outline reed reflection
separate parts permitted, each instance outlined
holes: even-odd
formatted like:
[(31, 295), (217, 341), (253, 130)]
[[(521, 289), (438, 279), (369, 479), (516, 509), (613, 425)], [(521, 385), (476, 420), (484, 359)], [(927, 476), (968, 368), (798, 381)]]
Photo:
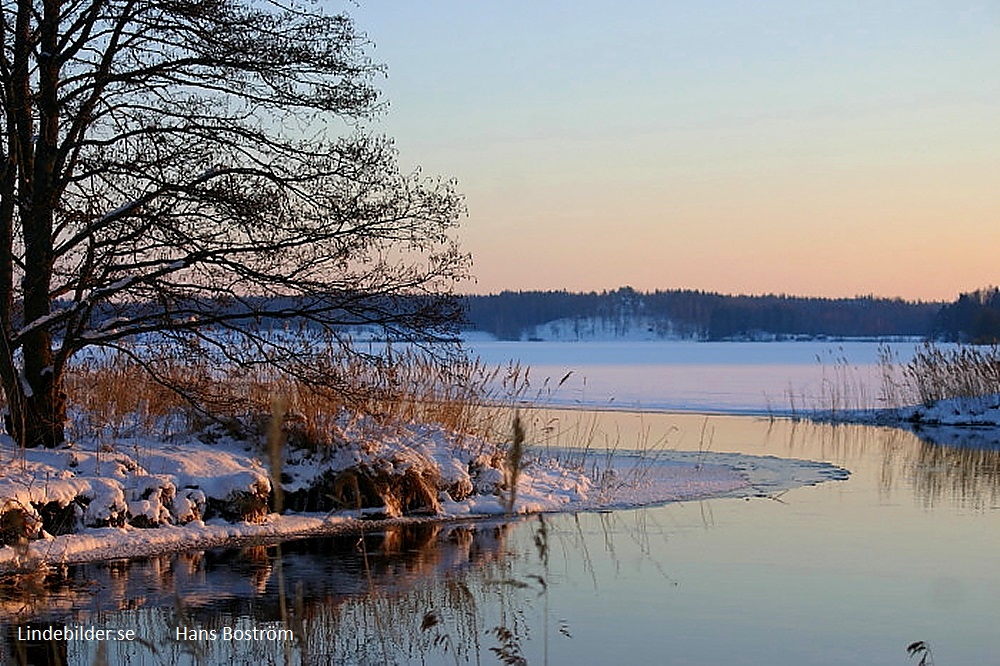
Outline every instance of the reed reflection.
[[(5, 589), (1, 611), (7, 628), (0, 654), (18, 663), (48, 646), (29, 646), (18, 640), (17, 628), (84, 624), (135, 628), (144, 645), (102, 645), (112, 663), (131, 663), (129, 655), (145, 651), (173, 663), (258, 663), (260, 659), (293, 663), (407, 663), (413, 655), (448, 654), (448, 659), (478, 655), (488, 628), (480, 608), (485, 603), (493, 609), (495, 598), (509, 600), (503, 614), (513, 616), (515, 599), (508, 594), (495, 595), (496, 588), (507, 589), (514, 557), (506, 542), (515, 523), (413, 524), (395, 526), (368, 534), (249, 546), (241, 549), (183, 553), (145, 559), (66, 568), (61, 578), (39, 586), (43, 593), (26, 595), (24, 589)], [(295, 640), (272, 644), (261, 642), (246, 644), (199, 639), (206, 636), (219, 637), (227, 627), (280, 627), (290, 628)], [(99, 657), (94, 644), (63, 641), (54, 648), (87, 664)], [(179, 638), (178, 628), (191, 629)]]
[(915, 495), (928, 507), (947, 502), (955, 503), (964, 508), (980, 511), (1000, 508), (1000, 449), (971, 446), (957, 446), (941, 444), (921, 438), (913, 456), (913, 483)]
[[(604, 639), (586, 635), (604, 627), (606, 611), (590, 612), (594, 598), (634, 622), (635, 596), (650, 588), (657, 590), (654, 618), (671, 611), (671, 605), (703, 601), (689, 592), (720, 596), (719, 606), (704, 606), (714, 616), (727, 608), (723, 588), (748, 582), (740, 577), (705, 580), (703, 543), (715, 543), (721, 552), (743, 552), (749, 537), (763, 536), (752, 544), (782, 543), (790, 513), (772, 513), (775, 503), (714, 500), (642, 510), (528, 519), (513, 523), (404, 524), (366, 534), (164, 556), (138, 561), (53, 569), (47, 581), (22, 581), (0, 592), (0, 612), (8, 625), (80, 622), (134, 628), (146, 643), (105, 645), (106, 663), (354, 663), (511, 663), (544, 661), (547, 654)], [(620, 414), (599, 415), (621, 425), (614, 442), (657, 441), (657, 445), (829, 460), (859, 472), (850, 479), (864, 513), (851, 513), (832, 502), (815, 521), (820, 526), (857, 516), (902, 497), (915, 498), (914, 516), (943, 505), (984, 512), (1000, 506), (1000, 450), (963, 441), (945, 444), (901, 429), (757, 419), (659, 414), (636, 417), (634, 433)], [(289, 627), (293, 640), (234, 643), (176, 639), (177, 627), (217, 630), (227, 627)], [(95, 646), (72, 642), (64, 647), (71, 663), (100, 663)], [(3, 656), (16, 654), (11, 631), (3, 635)], [(593, 413), (580, 413), (581, 423), (598, 432)], [(885, 542), (909, 538), (887, 526)], [(568, 429), (570, 413), (558, 414)], [(830, 498), (820, 491), (813, 502)], [(722, 516), (719, 530), (713, 514)]]
[(900, 487), (908, 487), (918, 502), (927, 509), (947, 504), (958, 508), (981, 511), (1000, 507), (1000, 444), (996, 440), (1000, 434), (993, 430), (980, 430), (972, 428), (924, 428), (912, 431), (899, 428), (843, 424), (834, 425), (789, 422), (785, 427), (772, 427), (769, 437), (772, 442), (784, 438), (783, 448), (786, 455), (817, 455), (854, 469), (865, 464), (864, 459), (874, 456), (878, 469), (879, 489), (886, 499)]

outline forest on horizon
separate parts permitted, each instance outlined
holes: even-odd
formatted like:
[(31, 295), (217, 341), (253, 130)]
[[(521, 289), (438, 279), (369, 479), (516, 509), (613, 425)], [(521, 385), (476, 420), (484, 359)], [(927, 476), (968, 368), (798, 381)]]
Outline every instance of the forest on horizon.
[(466, 315), (465, 329), (487, 332), (502, 340), (532, 339), (542, 325), (558, 321), (603, 321), (606, 330), (621, 337), (640, 326), (659, 338), (679, 337), (703, 340), (736, 340), (853, 337), (873, 338), (912, 337), (980, 343), (1000, 339), (1000, 293), (993, 287), (961, 295), (954, 303), (927, 302), (869, 296), (846, 298), (826, 298), (783, 295), (730, 295), (694, 290), (660, 290), (644, 292), (624, 287), (614, 290), (598, 292), (539, 291), (506, 291), (495, 294), (461, 296)]

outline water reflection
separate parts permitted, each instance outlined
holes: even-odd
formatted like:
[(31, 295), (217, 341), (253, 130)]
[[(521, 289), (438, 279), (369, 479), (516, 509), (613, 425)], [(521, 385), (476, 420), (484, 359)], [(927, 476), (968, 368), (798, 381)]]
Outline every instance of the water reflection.
[(958, 447), (933, 443), (921, 440), (913, 460), (913, 476), (914, 492), (927, 506), (956, 501), (960, 506), (976, 510), (1000, 509), (1000, 451), (990, 448)]
[[(627, 656), (634, 662), (795, 664), (813, 662), (903, 663), (908, 642), (930, 639), (937, 654), (955, 654), (949, 663), (989, 663), (990, 641), (977, 637), (1000, 598), (1000, 576), (990, 555), (1000, 543), (993, 512), (1000, 504), (1000, 450), (940, 445), (899, 429), (824, 425), (765, 419), (580, 413), (591, 433), (613, 432), (616, 442), (653, 441), (673, 448), (825, 460), (851, 469), (851, 480), (794, 491), (777, 499), (716, 500), (610, 513), (531, 518), (514, 523), (406, 524), (372, 533), (56, 569), (47, 582), (24, 580), (0, 591), (0, 609), (5, 625), (0, 663), (37, 663), (41, 649), (70, 663), (284, 663), (290, 664), (443, 663), (603, 663)], [(128, 642), (52, 641), (32, 647), (17, 637), (31, 626), (89, 626), (133, 629), (140, 640)], [(292, 638), (241, 640), (204, 639), (205, 634), (178, 635), (178, 628), (200, 632), (292, 630)], [(572, 414), (560, 413), (566, 428)], [(837, 653), (849, 644), (852, 655)]]
[(883, 498), (888, 499), (904, 485), (924, 507), (947, 506), (964, 509), (983, 510), (1000, 508), (1000, 445), (971, 433), (924, 429), (914, 432), (898, 428), (843, 424), (839, 425), (782, 422), (777, 426), (771, 425), (770, 446), (783, 450), (786, 455), (807, 457), (818, 452), (824, 458), (853, 469), (866, 466), (866, 459), (874, 458), (878, 463), (878, 479)]
[[(4, 663), (168, 663), (172, 664), (257, 663), (319, 664), (494, 663), (519, 664), (546, 658), (550, 642), (572, 640), (573, 628), (565, 613), (549, 606), (549, 591), (572, 576), (582, 574), (596, 590), (600, 588), (598, 569), (609, 562), (620, 572), (634, 569), (632, 550), (637, 547), (640, 559), (652, 561), (657, 525), (646, 523), (646, 511), (562, 517), (554, 527), (552, 518), (538, 516), (508, 523), (426, 524), (399, 526), (363, 536), (316, 539), (222, 551), (194, 552), (125, 562), (71, 567), (30, 607), (5, 598)], [(135, 641), (81, 641), (71, 632), (92, 627), (134, 631)], [(28, 642), (29, 630), (69, 629), (72, 637)], [(264, 638), (247, 641), (225, 639), (234, 629), (245, 633), (255, 630)], [(280, 628), (290, 629), (291, 637), (269, 638)], [(595, 567), (592, 555), (604, 563)]]
[(877, 471), (879, 491), (886, 500), (902, 492), (913, 493), (920, 504), (931, 507), (940, 505), (979, 510), (997, 507), (1000, 490), (1000, 433), (994, 429), (924, 427), (914, 431), (894, 427), (819, 423), (793, 419), (652, 412), (592, 411), (551, 408), (529, 411), (527, 422), (534, 426), (534, 440), (542, 442), (542, 450), (578, 449), (598, 458), (594, 451), (606, 448), (620, 450), (636, 448), (653, 457), (671, 449), (691, 451), (732, 452), (826, 461), (846, 468), (854, 474)]
[[(513, 593), (545, 585), (544, 576), (516, 580), (510, 574), (512, 556), (506, 540), (513, 524), (478, 523), (459, 525), (423, 524), (403, 525), (361, 536), (306, 540), (278, 545), (261, 545), (229, 551), (197, 552), (87, 566), (68, 567), (39, 588), (44, 594), (23, 594), (26, 590), (6, 589), (2, 609), (8, 627), (2, 652), (15, 663), (34, 663), (44, 653), (68, 656), (70, 663), (93, 663), (99, 645), (114, 652), (112, 663), (130, 663), (141, 654), (171, 663), (252, 663), (262, 659), (293, 663), (406, 663), (417, 657), (448, 655), (448, 662), (478, 657), (484, 635), (504, 629), (495, 647), (510, 655), (523, 627)], [(54, 640), (31, 643), (23, 640), (30, 628), (132, 627), (139, 639), (130, 643)], [(294, 640), (254, 640), (249, 643), (224, 639), (224, 633), (240, 626), (244, 630), (288, 627)], [(492, 625), (481, 611), (483, 604), (491, 607)]]

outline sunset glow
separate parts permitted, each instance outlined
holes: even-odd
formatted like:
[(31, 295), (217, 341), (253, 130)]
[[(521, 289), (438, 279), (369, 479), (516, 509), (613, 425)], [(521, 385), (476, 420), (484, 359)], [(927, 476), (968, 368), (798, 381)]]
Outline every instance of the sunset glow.
[(525, 289), (603, 290), (627, 284), (642, 290), (688, 288), (734, 293), (788, 293), (825, 296), (881, 295), (918, 299), (953, 299), (958, 293), (1000, 281), (995, 248), (1000, 247), (1000, 122), (1000, 8), (989, 2), (884, 2), (869, 6), (821, 2), (625, 2), (473, 3), (435, 0), (423, 3), (367, 3), (351, 12), (376, 45), (373, 57), (389, 66), (383, 89), (390, 106), (377, 128), (395, 137), (403, 163), (458, 180), (470, 210), (459, 238), (474, 256), (477, 281), (462, 288), (474, 292)]

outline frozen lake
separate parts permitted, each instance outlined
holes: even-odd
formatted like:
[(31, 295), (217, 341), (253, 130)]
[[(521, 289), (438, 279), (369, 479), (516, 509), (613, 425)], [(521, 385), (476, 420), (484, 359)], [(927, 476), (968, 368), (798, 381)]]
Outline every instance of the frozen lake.
[[(490, 364), (504, 364), (514, 358), (530, 369), (532, 388), (528, 395), (543, 404), (580, 407), (765, 415), (828, 407), (830, 402), (839, 400), (838, 408), (880, 406), (882, 374), (879, 364), (880, 348), (888, 349), (892, 357), (904, 362), (912, 358), (916, 343), (832, 342), (502, 342), (476, 340), (466, 344), (470, 352)], [(557, 388), (556, 384), (570, 372), (567, 381)]]
[[(37, 620), (137, 629), (149, 644), (118, 643), (108, 646), (108, 663), (362, 663), (491, 664), (522, 656), (530, 663), (565, 664), (909, 664), (906, 645), (926, 640), (937, 664), (999, 664), (996, 636), (1000, 589), (1000, 451), (932, 445), (907, 432), (880, 427), (818, 425), (771, 417), (785, 389), (820, 396), (832, 370), (819, 359), (846, 357), (852, 373), (869, 373), (877, 360), (877, 346), (869, 343), (475, 343), (480, 357), (500, 363), (514, 357), (531, 366), (532, 390), (545, 392), (572, 370), (565, 385), (542, 396), (543, 408), (525, 412), (536, 441), (562, 446), (639, 448), (654, 456), (665, 449), (772, 456), (829, 462), (850, 470), (850, 478), (776, 494), (767, 492), (606, 513), (537, 517), (506, 524), (486, 521), (425, 526), (407, 525), (367, 535), (71, 568), (62, 587), (32, 600)], [(296, 641), (177, 641), (178, 625), (214, 630), (292, 627)], [(67, 663), (91, 664), (97, 656), (93, 642), (68, 642)], [(677, 411), (613, 411), (635, 405)], [(586, 463), (600, 468), (605, 455), (596, 450)]]

